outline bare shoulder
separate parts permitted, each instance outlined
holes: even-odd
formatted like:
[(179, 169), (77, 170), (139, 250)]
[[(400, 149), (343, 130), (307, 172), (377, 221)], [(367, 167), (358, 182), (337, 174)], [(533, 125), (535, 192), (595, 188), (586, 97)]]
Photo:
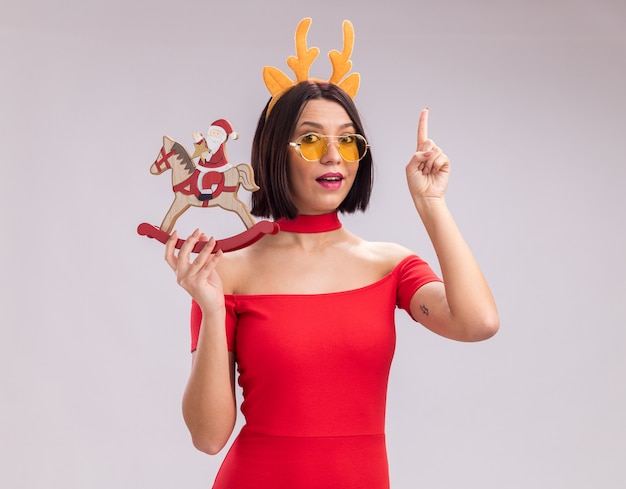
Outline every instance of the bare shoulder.
[(253, 261), (251, 257), (250, 249), (243, 249), (231, 252), (224, 253), (217, 267), (217, 271), (222, 281), (224, 293), (231, 294), (238, 289), (240, 283), (246, 280), (246, 275), (248, 271), (253, 265)]
[(224, 254), (217, 267), (217, 271), (222, 279), (223, 289), (225, 294), (241, 293), (239, 292), (248, 288), (245, 286), (255, 279), (263, 281), (272, 271), (276, 258), (277, 253), (280, 253), (280, 248), (276, 246), (276, 236), (267, 236), (250, 246), (234, 251), (229, 252)]
[(414, 253), (413, 251), (406, 247), (397, 243), (391, 242), (373, 242), (362, 240), (360, 240), (359, 248), (364, 257), (373, 260), (384, 262), (389, 270), (393, 269), (394, 267), (404, 259)]

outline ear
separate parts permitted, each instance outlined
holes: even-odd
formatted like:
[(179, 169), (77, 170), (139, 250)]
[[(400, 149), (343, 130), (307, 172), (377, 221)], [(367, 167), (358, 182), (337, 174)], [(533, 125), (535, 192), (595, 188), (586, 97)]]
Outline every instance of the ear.
[(175, 141), (168, 136), (164, 134), (163, 139), (163, 146), (166, 152), (169, 152), (175, 143)]
[(359, 73), (352, 73), (341, 82), (338, 86), (343, 90), (353, 99), (358, 91), (360, 84), (360, 77)]

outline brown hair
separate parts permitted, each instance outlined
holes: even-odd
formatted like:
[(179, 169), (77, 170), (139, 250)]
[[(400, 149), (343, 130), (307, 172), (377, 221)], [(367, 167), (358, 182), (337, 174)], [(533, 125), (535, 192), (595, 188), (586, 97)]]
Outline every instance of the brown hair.
[[(252, 147), (251, 164), (254, 170), (256, 183), (260, 186), (260, 190), (252, 193), (252, 204), (251, 213), (259, 217), (286, 218), (293, 219), (299, 214), (291, 199), (288, 182), (288, 157), (290, 149), (288, 144), (301, 112), (308, 101), (315, 99), (324, 99), (336, 102), (345, 109), (354, 126), (355, 132), (365, 136), (361, 120), (353, 101), (345, 92), (335, 85), (325, 82), (304, 81), (296, 85), (281, 96), (267, 115), (268, 102), (259, 119)], [(364, 211), (369, 203), (373, 182), (373, 162), (370, 150), (360, 162), (354, 183), (348, 194), (337, 210), (352, 214), (358, 210)]]

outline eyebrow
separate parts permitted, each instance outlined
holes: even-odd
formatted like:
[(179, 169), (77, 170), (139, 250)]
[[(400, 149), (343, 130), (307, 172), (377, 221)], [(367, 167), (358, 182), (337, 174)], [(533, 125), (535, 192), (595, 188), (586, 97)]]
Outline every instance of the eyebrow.
[[(312, 121), (304, 121), (299, 124), (299, 127), (305, 126), (307, 125), (320, 130), (323, 129), (323, 125)], [(350, 128), (348, 127), (354, 128), (354, 124), (353, 122), (349, 122), (340, 126), (340, 129)]]

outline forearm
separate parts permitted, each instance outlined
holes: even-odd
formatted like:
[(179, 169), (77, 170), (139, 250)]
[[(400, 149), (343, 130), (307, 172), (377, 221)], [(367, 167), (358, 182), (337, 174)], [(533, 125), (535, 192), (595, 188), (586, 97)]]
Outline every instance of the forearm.
[(434, 198), (430, 199), (414, 199), (416, 208), (428, 233), (438, 258), (444, 283), (446, 300), (449, 313), (450, 328), (454, 330), (454, 337), (466, 340), (478, 340), (487, 338), (495, 334), (499, 326), (499, 320), (495, 302), (489, 287), (472, 253), (460, 232), (443, 198)]
[(202, 451), (213, 454), (219, 452), (227, 442), (235, 424), (237, 407), (234, 392), (234, 368), (232, 358), (227, 349), (225, 326), (225, 313), (222, 309), (216, 312), (204, 314), (197, 346), (194, 357), (190, 374), (183, 398), (183, 415), (195, 447)]

